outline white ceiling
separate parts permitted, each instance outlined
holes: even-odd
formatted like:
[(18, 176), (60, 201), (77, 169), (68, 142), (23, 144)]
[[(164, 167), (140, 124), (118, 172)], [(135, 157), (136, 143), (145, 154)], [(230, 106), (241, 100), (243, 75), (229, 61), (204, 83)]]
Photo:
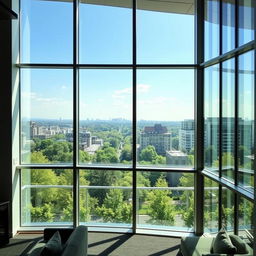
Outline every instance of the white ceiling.
[[(137, 0), (137, 5), (138, 9), (153, 11), (166, 12), (172, 13), (189, 14), (193, 14), (194, 12), (194, 0)], [(132, 8), (132, 0), (81, 0), (81, 3), (93, 4), (97, 5), (114, 6), (128, 8)], [(73, 0), (44, 0), (48, 1), (71, 2)]]

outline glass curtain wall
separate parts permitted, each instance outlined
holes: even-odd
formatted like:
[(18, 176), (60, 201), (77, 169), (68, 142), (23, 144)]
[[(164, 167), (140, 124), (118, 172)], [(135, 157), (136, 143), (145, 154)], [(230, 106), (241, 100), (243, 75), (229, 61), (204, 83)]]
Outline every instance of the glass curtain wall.
[[(20, 66), (21, 74), (20, 86), (21, 104), (20, 130), (21, 178), (21, 226), (73, 225), (82, 224), (92, 227), (120, 228), (124, 230), (151, 229), (182, 231), (194, 231), (194, 184), (195, 162), (194, 155), (196, 144), (195, 137), (194, 96), (196, 64), (194, 62), (194, 0), (189, 3), (130, 0), (112, 2), (108, 1), (84, 0), (77, 1), (37, 0), (20, 0), (21, 14)], [(217, 162), (217, 152), (213, 160)], [(46, 199), (49, 193), (53, 198)]]
[[(214, 0), (205, 0), (204, 28), (205, 40), (205, 62), (200, 65), (204, 68), (204, 110), (205, 140), (204, 156), (205, 168), (203, 172), (205, 176), (205, 184), (210, 184), (205, 186), (205, 199), (207, 203), (207, 209), (205, 213), (205, 231), (214, 232), (224, 226), (229, 232), (241, 235), (252, 243), (253, 231), (253, 222), (254, 178), (255, 169), (254, 165), (255, 149), (255, 56), (254, 20), (255, 5), (250, 1)], [(216, 203), (216, 193), (212, 191), (209, 197), (209, 189), (213, 189), (211, 184), (215, 184), (218, 191), (219, 202)], [(209, 224), (208, 220), (209, 216), (214, 222)], [(214, 218), (216, 211), (219, 217)], [(212, 43), (213, 34), (215, 39)]]

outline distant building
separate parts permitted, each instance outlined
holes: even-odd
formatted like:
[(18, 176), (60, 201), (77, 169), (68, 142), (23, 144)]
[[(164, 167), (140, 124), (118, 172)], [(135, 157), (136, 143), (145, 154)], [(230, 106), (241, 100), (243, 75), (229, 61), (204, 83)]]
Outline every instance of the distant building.
[[(182, 167), (187, 166), (189, 165), (189, 161), (188, 156), (187, 154), (181, 151), (167, 151), (166, 154), (166, 161), (167, 165), (169, 165), (173, 167)], [(175, 187), (179, 185), (179, 181), (182, 174), (181, 172), (170, 172), (168, 173), (167, 174), (167, 178), (169, 186)]]
[(188, 165), (189, 163), (188, 155), (185, 153), (181, 151), (167, 151), (166, 154), (166, 161), (167, 165), (176, 166), (181, 166), (183, 167)]
[(91, 145), (91, 132), (85, 131), (87, 132), (79, 132), (79, 142), (82, 146), (83, 145), (84, 148), (92, 146)]
[(100, 139), (95, 136), (92, 136), (91, 139), (91, 143), (92, 145), (96, 145), (103, 146), (103, 139)]
[(168, 132), (167, 128), (163, 126), (160, 124), (156, 124), (153, 126), (146, 126), (143, 131), (140, 135), (140, 150), (144, 149), (145, 148), (150, 145), (154, 146), (156, 150), (157, 153), (161, 155), (165, 155), (166, 151), (172, 150), (171, 149), (171, 133)]
[[(235, 119), (232, 117), (222, 117), (222, 152), (229, 152), (233, 153), (234, 149), (235, 137)], [(253, 126), (253, 122), (248, 120), (244, 120), (240, 118), (238, 120), (238, 144), (243, 146), (250, 151), (252, 150), (253, 146), (254, 137)], [(215, 147), (217, 152), (219, 152), (219, 118), (215, 117), (210, 117), (205, 120), (205, 139), (204, 143), (206, 149), (212, 145), (216, 146)]]
[(179, 132), (179, 149), (182, 151), (189, 153), (194, 147), (194, 143), (195, 137), (194, 138), (195, 131), (194, 124), (194, 120), (193, 120), (188, 119), (181, 122), (181, 128)]

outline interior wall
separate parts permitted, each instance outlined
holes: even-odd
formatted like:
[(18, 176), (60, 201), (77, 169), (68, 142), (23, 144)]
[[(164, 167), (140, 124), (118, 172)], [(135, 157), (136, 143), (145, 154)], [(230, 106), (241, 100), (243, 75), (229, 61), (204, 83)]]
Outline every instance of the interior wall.
[[(13, 74), (15, 77), (15, 72), (11, 73), (15, 66), (12, 57), (15, 56), (15, 52), (12, 46), (16, 44), (16, 54), (18, 48), (17, 41), (12, 44), (13, 35), (16, 40), (18, 39), (17, 30), (14, 30), (12, 35), (12, 24), (17, 27), (18, 21), (6, 20), (0, 20), (0, 29), (1, 33), (0, 40), (0, 65), (1, 75), (0, 82), (1, 80), (0, 93), (0, 160), (1, 165), (0, 170), (0, 202), (9, 201), (10, 207), (9, 230), (10, 237), (13, 233), (13, 213), (17, 214), (19, 208), (15, 200), (17, 193), (18, 186), (13, 187), (15, 178), (17, 183), (17, 177), (15, 171), (15, 166), (17, 162), (14, 160), (12, 152), (13, 146), (17, 147), (16, 142), (13, 145), (14, 138), (12, 137), (18, 135), (16, 126), (12, 126), (17, 120), (12, 109), (12, 92), (14, 88), (13, 79)], [(11, 7), (11, 0), (5, 0), (4, 3), (9, 7)], [(18, 106), (16, 101), (14, 102), (16, 111)], [(17, 81), (16, 78), (14, 79), (16, 88), (17, 88)], [(12, 117), (14, 117), (13, 123), (12, 121)]]

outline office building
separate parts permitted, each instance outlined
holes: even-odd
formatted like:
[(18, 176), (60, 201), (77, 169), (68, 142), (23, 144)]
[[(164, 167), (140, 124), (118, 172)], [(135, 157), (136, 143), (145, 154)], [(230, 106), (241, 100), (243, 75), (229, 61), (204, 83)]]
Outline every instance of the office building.
[(166, 151), (172, 150), (171, 149), (171, 133), (168, 132), (167, 128), (163, 126), (160, 124), (156, 124), (153, 126), (145, 126), (143, 132), (140, 133), (140, 150), (142, 150), (148, 146), (150, 145), (154, 146), (157, 153), (161, 155), (165, 155)]

